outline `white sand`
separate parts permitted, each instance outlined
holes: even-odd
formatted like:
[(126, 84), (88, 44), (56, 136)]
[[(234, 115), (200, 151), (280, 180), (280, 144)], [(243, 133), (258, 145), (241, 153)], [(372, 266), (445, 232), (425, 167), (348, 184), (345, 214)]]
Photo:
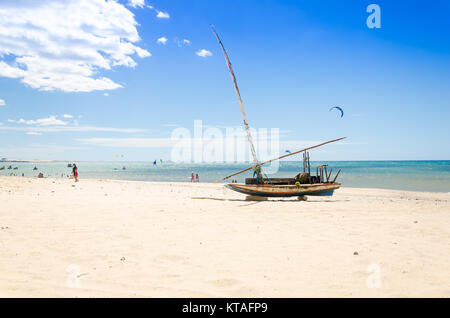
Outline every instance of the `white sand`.
[(107, 296), (130, 297), (335, 297), (396, 297), (401, 296), (450, 297), (450, 194), (367, 189), (341, 189), (331, 198), (310, 197), (306, 203), (291, 199), (248, 202), (243, 195), (227, 190), (222, 185), (204, 184), (155, 183), (95, 180), (82, 180), (74, 187), (74, 181), (63, 179), (32, 179), (16, 177), (0, 177), (0, 297), (100, 297)]

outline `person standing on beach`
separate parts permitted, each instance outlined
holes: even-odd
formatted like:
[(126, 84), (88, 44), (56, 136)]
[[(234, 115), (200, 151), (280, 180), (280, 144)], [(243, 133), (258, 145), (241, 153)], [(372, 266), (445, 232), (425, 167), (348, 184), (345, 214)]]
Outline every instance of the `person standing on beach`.
[(73, 175), (76, 183), (77, 181), (78, 183), (78, 170), (76, 165), (74, 162), (73, 167)]
[(194, 174), (192, 171), (191, 178), (191, 182), (194, 182), (195, 181)]
[(195, 182), (199, 182), (199, 175), (197, 174), (196, 173)]

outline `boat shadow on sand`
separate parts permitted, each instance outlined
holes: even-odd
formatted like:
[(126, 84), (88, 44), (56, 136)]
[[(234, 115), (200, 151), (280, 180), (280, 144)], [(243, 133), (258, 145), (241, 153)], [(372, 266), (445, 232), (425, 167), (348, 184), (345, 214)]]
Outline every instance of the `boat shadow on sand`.
[(193, 197), (190, 199), (201, 200), (214, 200), (219, 201), (242, 202), (250, 202), (250, 204), (249, 205), (257, 203), (272, 202), (283, 202), (290, 203), (294, 202), (311, 203), (327, 203), (344, 202), (348, 202), (351, 200), (347, 199), (315, 199), (310, 197), (309, 196), (307, 200), (289, 199), (278, 199), (262, 200), (254, 199), (256, 200), (242, 199), (228, 199), (224, 198), (208, 197)]

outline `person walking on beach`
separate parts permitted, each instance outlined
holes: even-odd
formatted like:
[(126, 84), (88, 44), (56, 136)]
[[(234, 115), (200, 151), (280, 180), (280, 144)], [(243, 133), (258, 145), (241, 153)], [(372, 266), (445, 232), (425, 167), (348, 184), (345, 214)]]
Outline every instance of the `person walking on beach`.
[(199, 176), (200, 175), (196, 174), (195, 181), (196, 182), (198, 183), (199, 181)]
[(195, 180), (194, 174), (192, 171), (191, 178), (191, 182), (194, 182)]
[(74, 162), (73, 167), (73, 175), (76, 183), (77, 181), (78, 183), (78, 170), (76, 165)]

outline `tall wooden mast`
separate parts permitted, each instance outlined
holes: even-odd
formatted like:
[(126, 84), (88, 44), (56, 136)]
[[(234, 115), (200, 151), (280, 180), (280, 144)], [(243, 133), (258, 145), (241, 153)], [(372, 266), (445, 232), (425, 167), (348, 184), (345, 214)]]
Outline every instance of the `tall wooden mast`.
[(221, 40), (218, 35), (213, 26), (211, 26), (212, 30), (214, 33), (220, 45), (226, 60), (230, 73), (235, 89), (238, 99), (245, 129), (246, 131), (252, 154), (253, 158), (253, 169), (258, 172), (260, 166), (254, 146), (253, 140), (250, 131), (246, 115), (240, 93), (235, 75), (233, 70), (227, 53), (223, 45)]

